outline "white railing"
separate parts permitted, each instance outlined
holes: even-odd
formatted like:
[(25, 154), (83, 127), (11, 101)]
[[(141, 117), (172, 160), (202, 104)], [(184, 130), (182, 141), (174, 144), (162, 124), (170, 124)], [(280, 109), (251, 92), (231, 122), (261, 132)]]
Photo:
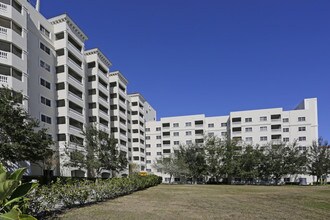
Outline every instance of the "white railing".
[(0, 75), (0, 82), (4, 83), (8, 83), (8, 76), (6, 76)]
[(74, 48), (74, 49), (80, 53), (80, 55), (82, 55), (81, 51), (77, 48), (69, 41), (68, 40), (68, 44)]
[(7, 28), (1, 27), (0, 28), (0, 35), (4, 35), (7, 36), (8, 30)]
[(69, 74), (68, 78), (71, 79), (76, 82), (80, 84), (81, 85), (83, 85), (82, 82), (70, 75)]
[(79, 100), (83, 100), (82, 97), (79, 96), (70, 91), (69, 90), (69, 94), (79, 99)]
[(0, 50), (0, 58), (4, 59), (8, 59), (8, 52), (7, 52)]
[(8, 8), (8, 5), (1, 3), (0, 4), (0, 11), (3, 12), (7, 12)]
[(84, 115), (78, 111), (77, 111), (73, 109), (69, 108), (69, 112), (70, 112), (81, 117)]
[(79, 65), (80, 64), (78, 64), (70, 58), (68, 58), (69, 62), (70, 62), (76, 66), (80, 69), (82, 69), (81, 65), (80, 67)]

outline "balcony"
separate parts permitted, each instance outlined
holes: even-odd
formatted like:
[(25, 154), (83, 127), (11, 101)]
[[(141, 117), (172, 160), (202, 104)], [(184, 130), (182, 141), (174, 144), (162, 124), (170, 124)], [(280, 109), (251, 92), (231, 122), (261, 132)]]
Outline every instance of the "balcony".
[(26, 48), (26, 42), (22, 36), (25, 32), (21, 31), (22, 32), (20, 36), (16, 31), (14, 31), (10, 28), (8, 28), (0, 26), (0, 39), (7, 41), (13, 42), (14, 43), (21, 48)]
[(274, 132), (281, 132), (281, 125), (280, 124), (278, 125), (272, 125), (271, 127), (271, 131)]
[(25, 10), (22, 9), (22, 6), (19, 7), (21, 8), (14, 8), (13, 6), (0, 2), (0, 14), (1, 16), (10, 18), (21, 25), (23, 28), (26, 24), (26, 21)]
[(271, 121), (274, 122), (281, 122), (281, 114), (274, 114), (276, 115), (271, 115)]
[[(23, 63), (22, 58), (21, 58), (11, 52), (7, 51), (0, 50), (0, 63), (2, 63), (9, 66), (13, 66), (19, 70), (23, 72), (26, 71), (27, 62), (26, 64), (25, 60)], [(20, 55), (23, 57), (23, 54)]]

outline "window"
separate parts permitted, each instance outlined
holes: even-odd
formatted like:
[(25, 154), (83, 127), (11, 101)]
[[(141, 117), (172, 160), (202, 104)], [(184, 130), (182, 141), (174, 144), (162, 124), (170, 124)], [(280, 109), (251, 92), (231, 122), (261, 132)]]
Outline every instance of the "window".
[(150, 128), (146, 128), (146, 132), (150, 132)]
[(151, 169), (146, 169), (147, 172), (151, 172)]
[(299, 137), (299, 139), (297, 140), (302, 141), (306, 141), (306, 137), (304, 135), (303, 137)]
[(56, 101), (56, 106), (59, 107), (64, 107), (65, 105), (65, 100), (63, 99), (59, 100)]
[(227, 127), (227, 123), (221, 123), (221, 127)]
[(66, 141), (66, 135), (64, 134), (58, 134), (57, 136), (57, 140), (60, 141)]
[(50, 33), (44, 26), (40, 25), (40, 32), (47, 36), (49, 39), (50, 37)]
[(267, 131), (267, 126), (261, 126), (260, 129), (260, 131)]
[(262, 116), (261, 118), (260, 116), (260, 121), (267, 121), (267, 116)]
[(46, 123), (51, 124), (51, 117), (41, 114), (41, 121)]
[(174, 145), (179, 145), (181, 143), (178, 141), (174, 141)]
[(289, 132), (289, 128), (283, 128), (283, 132)]
[(46, 46), (41, 42), (40, 43), (40, 49), (47, 53), (49, 56), (50, 54), (50, 48)]
[(174, 131), (173, 136), (179, 136), (179, 132), (175, 132)]
[(163, 123), (162, 126), (164, 128), (169, 128), (170, 127), (170, 123)]
[(147, 165), (148, 164), (151, 164), (151, 160), (146, 160)]
[(306, 127), (300, 127), (299, 126), (298, 131), (306, 131)]
[(138, 161), (139, 159), (139, 157), (138, 156), (134, 156), (133, 159), (133, 160)]
[(187, 127), (191, 127), (191, 122), (186, 122), (185, 125)]
[(245, 132), (252, 132), (252, 127), (247, 127), (246, 129), (245, 127)]
[(289, 121), (289, 118), (283, 118), (283, 122), (286, 123), (290, 122)]
[(65, 124), (66, 122), (66, 120), (64, 116), (60, 116), (62, 117), (57, 117), (57, 124)]
[(162, 152), (157, 152), (158, 157), (160, 155), (162, 155)]
[(161, 127), (156, 127), (156, 131), (161, 131)]
[(151, 148), (151, 145), (150, 144), (146, 144), (146, 148)]
[(253, 138), (251, 137), (246, 137), (245, 140), (247, 142), (252, 142)]
[(51, 84), (47, 81), (42, 78), (40, 78), (40, 84), (45, 87), (49, 89), (51, 89)]
[(267, 136), (261, 136), (260, 139), (260, 141), (267, 141)]
[(188, 140), (187, 139), (186, 144), (192, 144), (192, 140)]
[(284, 137), (286, 138), (283, 138), (283, 142), (289, 142), (289, 138), (288, 137)]
[(60, 32), (60, 33), (55, 34), (55, 38), (56, 42), (58, 40), (64, 39), (64, 32)]
[(208, 124), (208, 128), (214, 128), (214, 124), (212, 123), (210, 124)]
[(41, 67), (48, 71), (49, 73), (50, 71), (50, 65), (41, 60), (40, 61), (40, 67)]
[(171, 153), (171, 150), (169, 149), (163, 149), (163, 153)]
[(58, 73), (62, 73), (65, 72), (65, 68), (64, 65), (60, 65), (62, 66), (58, 66), (57, 65), (56, 70), (57, 75)]
[(298, 122), (302, 122), (306, 121), (306, 117), (298, 117)]
[(208, 135), (209, 137), (213, 137), (214, 136), (214, 132), (209, 132)]
[(297, 149), (302, 150), (307, 150), (307, 147), (305, 146), (299, 146), (299, 148)]
[(150, 136), (146, 136), (146, 140), (150, 140)]
[(252, 122), (252, 118), (245, 118), (245, 122), (248, 123), (248, 122)]
[(41, 103), (50, 107), (51, 107), (51, 100), (48, 99), (42, 96), (41, 97)]
[(173, 123), (173, 127), (179, 127), (179, 123)]
[(188, 136), (192, 135), (192, 132), (190, 131), (186, 131), (186, 136)]
[(161, 144), (157, 144), (156, 147), (161, 147)]
[(227, 136), (227, 132), (221, 132), (222, 137), (223, 136)]
[(156, 139), (161, 139), (161, 136), (156, 136)]
[(13, 9), (14, 8), (20, 13), (22, 13), (22, 7), (19, 3), (14, 0), (12, 2)]

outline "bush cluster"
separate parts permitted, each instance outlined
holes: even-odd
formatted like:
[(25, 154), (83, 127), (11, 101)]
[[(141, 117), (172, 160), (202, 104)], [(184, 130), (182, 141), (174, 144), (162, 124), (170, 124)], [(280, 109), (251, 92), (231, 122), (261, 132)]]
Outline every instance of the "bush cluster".
[(132, 193), (132, 192), (148, 188), (149, 187), (157, 185), (161, 183), (161, 181), (158, 176), (154, 175), (142, 176), (135, 175), (128, 178), (114, 178), (106, 180), (99, 180), (93, 181), (85, 180), (81, 181), (77, 180), (68, 181), (64, 184), (59, 180), (49, 185), (40, 186), (28, 195), (29, 199), (29, 206), (30, 214), (39, 217), (46, 216), (59, 210), (60, 210), (90, 203), (98, 202)]

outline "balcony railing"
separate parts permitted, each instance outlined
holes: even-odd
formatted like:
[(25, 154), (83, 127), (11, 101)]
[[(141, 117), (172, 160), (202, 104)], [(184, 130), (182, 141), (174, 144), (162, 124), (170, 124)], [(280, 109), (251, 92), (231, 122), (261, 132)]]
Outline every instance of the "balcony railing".
[(8, 32), (8, 29), (3, 27), (0, 27), (0, 35), (2, 35), (7, 36)]
[(8, 57), (8, 52), (0, 50), (0, 58), (2, 59), (6, 59), (7, 61)]
[(70, 62), (80, 69), (82, 69), (82, 67), (70, 58), (68, 58), (69, 62)]
[(68, 44), (73, 47), (76, 51), (80, 53), (80, 55), (82, 55), (81, 51), (69, 41), (68, 40)]
[(0, 75), (0, 83), (8, 83), (8, 76), (6, 76)]
[(7, 12), (8, 8), (8, 5), (6, 4), (0, 3), (0, 11), (3, 12)]

